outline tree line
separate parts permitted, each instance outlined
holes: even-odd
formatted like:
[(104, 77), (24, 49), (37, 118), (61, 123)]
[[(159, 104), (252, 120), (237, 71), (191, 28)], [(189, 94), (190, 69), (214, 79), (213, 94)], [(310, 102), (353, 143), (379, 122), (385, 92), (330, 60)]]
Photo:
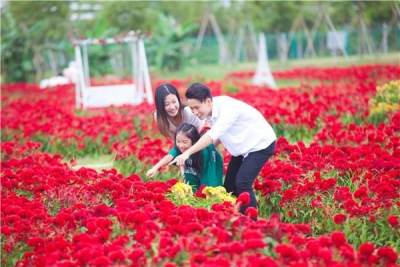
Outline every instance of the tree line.
[[(209, 11), (214, 15), (222, 32), (227, 34), (247, 21), (251, 21), (256, 32), (287, 32), (291, 29), (293, 21), (298, 14), (302, 13), (309, 28), (313, 26), (318, 9), (322, 5), (326, 7), (333, 22), (337, 29), (350, 27), (357, 14), (361, 12), (368, 27), (381, 27), (383, 23), (387, 23), (393, 19), (395, 1), (240, 1), (152, 1), (9, 1), (1, 8), (1, 37), (2, 41), (1, 52), (2, 79), (6, 82), (19, 82), (32, 80), (35, 75), (35, 57), (38, 51), (44, 47), (51, 49), (66, 49), (66, 44), (71, 44), (71, 39), (81, 36), (88, 38), (106, 38), (138, 29), (149, 32), (153, 38), (148, 50), (151, 54), (150, 63), (156, 65), (159, 69), (170, 70), (179, 69), (186, 59), (182, 56), (184, 48), (191, 44), (189, 39), (196, 37), (205, 12)], [(320, 31), (329, 31), (326, 25), (321, 25)], [(86, 14), (91, 14), (88, 19), (78, 19)], [(67, 48), (69, 53), (74, 54), (72, 45)]]

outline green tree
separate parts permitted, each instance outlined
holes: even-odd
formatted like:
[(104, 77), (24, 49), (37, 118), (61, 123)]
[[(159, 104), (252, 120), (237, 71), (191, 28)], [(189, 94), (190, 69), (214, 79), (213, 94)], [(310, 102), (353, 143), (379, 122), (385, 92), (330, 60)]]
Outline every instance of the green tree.
[(14, 82), (33, 81), (35, 76), (35, 70), (33, 64), (34, 48), (41, 47), (48, 41), (60, 41), (66, 38), (66, 21), (69, 17), (69, 7), (67, 2), (53, 1), (19, 1), (17, 2), (9, 1), (2, 11), (2, 17), (1, 32), (2, 38), (1, 55), (2, 74), (6, 82)]
[(157, 4), (153, 1), (105, 1), (99, 14), (99, 16), (103, 16), (107, 24), (111, 27), (115, 27), (122, 33), (126, 33), (133, 30), (139, 30), (151, 32), (156, 23), (157, 15), (159, 11), (157, 9)]
[(190, 59), (188, 52), (193, 44), (193, 39), (188, 38), (193, 31), (197, 29), (197, 25), (192, 23), (186, 22), (180, 24), (171, 16), (167, 16), (162, 13), (159, 13), (155, 29), (152, 35), (152, 39), (147, 50), (150, 59), (156, 66), (159, 70), (174, 71), (179, 70)]
[(1, 27), (2, 44), (1, 47), (1, 63), (2, 75), (6, 83), (13, 82), (23, 82), (33, 78), (34, 72), (33, 63), (32, 65), (33, 52), (30, 40), (45, 27), (46, 21), (42, 20), (37, 22), (30, 27), (22, 29), (18, 27), (13, 15), (7, 10), (2, 15), (3, 17)]
[(41, 33), (35, 36), (32, 36), (36, 42), (44, 43), (45, 39), (56, 40), (65, 39), (69, 23), (68, 23), (70, 14), (69, 1), (9, 1), (7, 8), (14, 18), (17, 27), (22, 29), (25, 28), (31, 28), (39, 22), (45, 20), (45, 22), (41, 29)]

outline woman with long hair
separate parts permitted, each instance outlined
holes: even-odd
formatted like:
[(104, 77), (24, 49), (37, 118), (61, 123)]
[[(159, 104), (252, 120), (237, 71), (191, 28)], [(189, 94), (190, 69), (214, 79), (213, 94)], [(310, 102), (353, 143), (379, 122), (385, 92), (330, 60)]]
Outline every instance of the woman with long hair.
[(198, 132), (202, 130), (205, 124), (205, 120), (201, 120), (196, 116), (192, 113), (190, 108), (183, 105), (180, 98), (179, 94), (177, 90), (172, 84), (166, 83), (158, 86), (155, 91), (155, 100), (156, 110), (154, 113), (154, 117), (157, 123), (157, 126), (160, 132), (164, 137), (168, 138), (173, 141), (174, 139), (174, 134), (178, 126), (183, 123), (188, 123), (194, 125)]

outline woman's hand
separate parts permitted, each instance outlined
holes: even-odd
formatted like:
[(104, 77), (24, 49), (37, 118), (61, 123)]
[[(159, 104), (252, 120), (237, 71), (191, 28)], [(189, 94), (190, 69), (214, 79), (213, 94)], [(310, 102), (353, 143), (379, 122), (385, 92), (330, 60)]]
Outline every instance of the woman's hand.
[(151, 178), (154, 177), (157, 172), (157, 169), (153, 168), (151, 168), (151, 169), (147, 171), (147, 174), (146, 172), (147, 177)]

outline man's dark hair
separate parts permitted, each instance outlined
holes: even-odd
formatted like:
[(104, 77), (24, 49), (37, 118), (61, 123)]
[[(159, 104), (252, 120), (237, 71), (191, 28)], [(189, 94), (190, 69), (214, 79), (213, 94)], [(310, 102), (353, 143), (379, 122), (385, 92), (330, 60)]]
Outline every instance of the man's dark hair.
[(187, 90), (185, 94), (186, 99), (195, 99), (201, 102), (205, 102), (207, 98), (213, 99), (212, 98), (211, 92), (209, 88), (203, 84), (199, 83), (193, 83)]

